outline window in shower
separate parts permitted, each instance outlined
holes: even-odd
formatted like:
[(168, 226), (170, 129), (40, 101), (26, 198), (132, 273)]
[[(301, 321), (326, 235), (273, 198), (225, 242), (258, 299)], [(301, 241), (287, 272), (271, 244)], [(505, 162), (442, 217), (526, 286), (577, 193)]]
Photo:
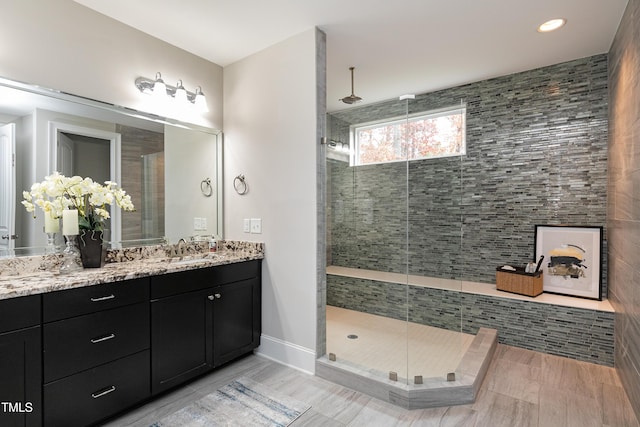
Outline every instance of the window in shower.
[(441, 157), (464, 155), (466, 151), (465, 125), (466, 105), (424, 112), (405, 117), (390, 120), (371, 122), (350, 127), (355, 149), (352, 153), (351, 166)]

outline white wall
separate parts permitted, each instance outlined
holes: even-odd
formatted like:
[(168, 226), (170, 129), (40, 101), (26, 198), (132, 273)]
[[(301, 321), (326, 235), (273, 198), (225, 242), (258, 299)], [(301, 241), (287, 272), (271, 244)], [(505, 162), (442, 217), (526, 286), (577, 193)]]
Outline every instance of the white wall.
[[(317, 239), (316, 160), (316, 30), (312, 29), (293, 37), (229, 66), (224, 68), (224, 173), (225, 239), (259, 241), (265, 242), (265, 259), (263, 263), (263, 332), (260, 353), (309, 372), (314, 372), (316, 336), (316, 243)], [(243, 233), (243, 218), (262, 218), (262, 234)], [(249, 190), (246, 195), (238, 195), (233, 188), (234, 176), (244, 174)]]
[[(2, 0), (1, 8), (2, 22), (0, 26), (0, 77), (54, 89), (84, 97), (152, 113), (159, 113), (149, 101), (151, 97), (140, 93), (133, 83), (140, 76), (153, 78), (159, 70), (168, 84), (174, 84), (179, 78), (190, 91), (199, 84), (207, 97), (209, 113), (189, 117), (181, 116), (176, 118), (203, 126), (222, 129), (222, 67), (194, 55), (91, 10), (71, 0)], [(37, 128), (34, 123), (32, 128), (24, 128), (17, 148), (19, 157), (27, 159), (32, 167), (23, 169), (17, 183), (21, 188), (43, 179), (48, 172), (48, 143), (27, 138), (31, 134), (40, 138), (47, 135), (47, 129)], [(15, 225), (33, 224), (33, 219), (24, 220), (19, 216)], [(36, 228), (41, 229), (40, 219), (36, 219)], [(26, 239), (33, 239), (28, 233), (22, 233)], [(37, 233), (38, 238), (43, 239), (42, 233)]]
[[(136, 109), (154, 112), (133, 84), (138, 76), (153, 77), (158, 70), (169, 85), (181, 78), (187, 88), (200, 85), (207, 96), (210, 113), (193, 123), (225, 130), (225, 239), (264, 241), (266, 245), (266, 258), (263, 265), (263, 337), (260, 351), (269, 356), (309, 371), (314, 370), (316, 337), (316, 225), (316, 84), (315, 29), (305, 32), (225, 68), (223, 101), (223, 71), (221, 67), (97, 13), (70, 0), (3, 0), (0, 33), (0, 76)], [(263, 234), (255, 235), (242, 233), (242, 218), (262, 217)], [(239, 174), (245, 174), (250, 190), (246, 196), (238, 196), (233, 189), (233, 178)]]
[(187, 90), (194, 91), (196, 86), (200, 86), (207, 97), (209, 113), (197, 116), (175, 118), (218, 129), (222, 128), (222, 68), (210, 62), (98, 13), (70, 0), (2, 0), (1, 8), (2, 20), (0, 27), (0, 77), (38, 85), (94, 99), (153, 113), (159, 113), (155, 106), (149, 103), (149, 96), (141, 94), (133, 83), (140, 76), (154, 78), (156, 72), (161, 72), (166, 84), (174, 85), (181, 78)]
[[(205, 132), (196, 132), (173, 126), (165, 126), (164, 156), (165, 160), (165, 234), (169, 241), (173, 243), (186, 236), (219, 234), (217, 228), (217, 195), (215, 191), (217, 157), (216, 136)], [(214, 188), (210, 197), (206, 197), (201, 190), (201, 180), (210, 179)], [(207, 219), (207, 230), (194, 230), (194, 217)]]

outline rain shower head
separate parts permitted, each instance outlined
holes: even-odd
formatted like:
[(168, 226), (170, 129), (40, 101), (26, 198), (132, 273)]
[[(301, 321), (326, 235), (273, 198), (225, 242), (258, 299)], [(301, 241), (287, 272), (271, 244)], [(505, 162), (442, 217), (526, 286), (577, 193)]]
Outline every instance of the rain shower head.
[(351, 73), (351, 87), (352, 91), (351, 95), (350, 95), (339, 100), (347, 104), (353, 104), (358, 102), (362, 100), (363, 99), (359, 97), (354, 94), (354, 71), (355, 67), (350, 67), (349, 69)]

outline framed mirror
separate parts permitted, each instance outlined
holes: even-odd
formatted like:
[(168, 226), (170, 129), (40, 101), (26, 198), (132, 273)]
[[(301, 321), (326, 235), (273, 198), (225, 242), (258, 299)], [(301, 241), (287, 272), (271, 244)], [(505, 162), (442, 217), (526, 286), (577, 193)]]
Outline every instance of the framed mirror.
[(80, 175), (101, 183), (107, 180), (116, 182), (131, 195), (136, 211), (122, 214), (118, 208), (112, 207), (105, 240), (115, 247), (171, 242), (192, 236), (222, 236), (222, 135), (220, 131), (167, 119), (104, 103), (0, 78), (0, 236), (0, 257), (42, 254), (47, 243), (42, 212), (36, 209), (36, 219), (21, 205), (23, 191), (28, 191), (33, 183), (41, 181), (55, 171), (67, 176)]

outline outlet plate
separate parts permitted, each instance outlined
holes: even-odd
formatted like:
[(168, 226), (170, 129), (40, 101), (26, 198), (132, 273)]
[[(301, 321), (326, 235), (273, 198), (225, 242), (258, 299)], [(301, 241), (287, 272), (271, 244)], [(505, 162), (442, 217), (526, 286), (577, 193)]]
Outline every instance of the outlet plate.
[(252, 232), (251, 231), (251, 220), (247, 218), (246, 217), (243, 221), (243, 232), (248, 233)]
[(207, 218), (198, 217), (194, 217), (193, 227), (194, 231), (203, 231), (207, 230)]
[(258, 234), (262, 233), (262, 226), (261, 219), (259, 218), (251, 218), (250, 223), (251, 233)]

